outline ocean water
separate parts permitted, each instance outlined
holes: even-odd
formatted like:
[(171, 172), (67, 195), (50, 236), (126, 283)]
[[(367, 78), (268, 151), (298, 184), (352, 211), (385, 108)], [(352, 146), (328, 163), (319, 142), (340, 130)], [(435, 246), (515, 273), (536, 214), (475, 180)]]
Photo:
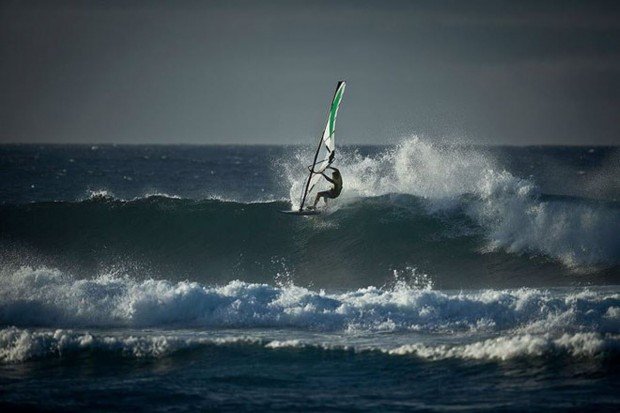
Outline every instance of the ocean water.
[(393, 146), (341, 148), (337, 162), (344, 179), (344, 191), (320, 216), (300, 217), (279, 213), (298, 206), (311, 148), (266, 146), (126, 146), (0, 145), (0, 408), (77, 411), (85, 410), (180, 411), (517, 411), (619, 411), (620, 359), (620, 147), (489, 147), (440, 145), (413, 137)]

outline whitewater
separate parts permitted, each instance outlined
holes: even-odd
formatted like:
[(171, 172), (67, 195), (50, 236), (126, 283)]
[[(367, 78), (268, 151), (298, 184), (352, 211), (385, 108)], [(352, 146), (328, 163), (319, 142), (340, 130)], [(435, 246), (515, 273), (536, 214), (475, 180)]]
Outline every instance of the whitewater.
[(344, 178), (343, 194), (318, 217), (292, 217), (279, 212), (299, 205), (310, 148), (293, 147), (81, 146), (0, 145), (0, 405), (9, 408), (48, 407), (65, 410), (130, 408), (141, 411), (201, 409), (232, 410), (453, 410), (553, 410), (580, 409), (617, 410), (620, 404), (615, 392), (620, 376), (620, 236), (620, 151), (614, 147), (540, 147), (516, 148), (440, 145), (412, 136), (393, 146), (339, 148), (338, 166)]

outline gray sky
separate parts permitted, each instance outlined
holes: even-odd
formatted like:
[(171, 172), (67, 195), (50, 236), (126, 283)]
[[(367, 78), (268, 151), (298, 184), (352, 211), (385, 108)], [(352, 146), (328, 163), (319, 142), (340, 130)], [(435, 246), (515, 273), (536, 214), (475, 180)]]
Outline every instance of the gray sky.
[(0, 7), (0, 142), (151, 143), (308, 143), (323, 129), (328, 104), (338, 79), (349, 81), (339, 116), (337, 136), (341, 143), (389, 143), (415, 133), (438, 139), (464, 139), (473, 143), (512, 144), (620, 144), (620, 2), (584, 1), (428, 1), (214, 1), (172, 2), (150, 1), (3, 1)]

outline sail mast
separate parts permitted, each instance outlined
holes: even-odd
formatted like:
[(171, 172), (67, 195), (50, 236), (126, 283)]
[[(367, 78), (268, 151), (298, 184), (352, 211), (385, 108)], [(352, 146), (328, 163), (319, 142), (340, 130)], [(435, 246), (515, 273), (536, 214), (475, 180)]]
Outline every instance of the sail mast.
[(322, 172), (325, 168), (324, 166), (320, 172), (316, 172), (315, 169), (320, 151), (323, 144), (326, 144), (326, 148), (330, 154), (327, 165), (331, 164), (333, 157), (333, 152), (335, 148), (330, 148), (326, 141), (333, 136), (335, 129), (335, 122), (338, 109), (344, 91), (345, 81), (339, 81), (336, 88), (328, 113), (328, 121), (323, 134), (319, 140), (318, 146), (314, 156), (313, 162), (310, 168), (310, 172), (305, 186), (303, 195), (299, 210), (302, 211), (308, 194), (311, 181), (314, 174)]
[(322, 136), (321, 138), (314, 156), (312, 167), (308, 169), (310, 169), (310, 171), (305, 187), (301, 204), (300, 205), (299, 211), (302, 211), (308, 194), (308, 189), (310, 185), (311, 179), (314, 173), (314, 167), (316, 163), (323, 141)]

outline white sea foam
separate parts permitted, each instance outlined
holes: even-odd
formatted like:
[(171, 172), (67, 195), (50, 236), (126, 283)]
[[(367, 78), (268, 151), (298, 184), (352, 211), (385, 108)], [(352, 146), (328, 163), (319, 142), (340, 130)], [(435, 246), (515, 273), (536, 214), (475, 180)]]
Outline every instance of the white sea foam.
[[(489, 158), (471, 149), (438, 146), (414, 137), (376, 156), (366, 157), (356, 154), (341, 154), (338, 166), (346, 178), (342, 196), (331, 203), (333, 210), (358, 198), (396, 193), (409, 194), (425, 199), (430, 213), (463, 205), (463, 196), (468, 195), (465, 212), (485, 229), (488, 241), (485, 251), (500, 249), (513, 253), (542, 254), (557, 260), (569, 267), (581, 271), (599, 266), (616, 265), (620, 256), (620, 213), (615, 209), (571, 202), (541, 200), (538, 187), (531, 181), (514, 176), (497, 165)], [(294, 164), (287, 167), (291, 188), (290, 193), (293, 206), (297, 206), (305, 176), (300, 165), (307, 157), (300, 153)]]
[(620, 350), (620, 334), (579, 333), (555, 335), (549, 334), (508, 334), (493, 338), (461, 344), (445, 344), (435, 345), (421, 341), (394, 347), (385, 338), (382, 343), (365, 344), (358, 342), (345, 344), (341, 335), (321, 335), (319, 339), (293, 339), (283, 340), (248, 336), (249, 331), (245, 330), (245, 335), (210, 336), (199, 332), (160, 332), (152, 333), (136, 331), (94, 332), (57, 329), (53, 330), (9, 328), (0, 329), (0, 364), (14, 363), (47, 358), (65, 358), (80, 354), (107, 353), (137, 359), (166, 357), (183, 350), (203, 348), (207, 346), (229, 347), (250, 346), (276, 351), (289, 349), (349, 352), (360, 354), (371, 352), (379, 352), (389, 356), (411, 356), (431, 361), (454, 359), (493, 361), (505, 361), (517, 359), (560, 357), (571, 357), (581, 359), (588, 359), (611, 356), (617, 357)]
[(105, 189), (98, 189), (94, 190), (92, 189), (87, 191), (86, 198), (84, 198), (89, 200), (108, 199), (115, 199), (115, 198), (114, 194), (110, 191)]
[(509, 334), (489, 339), (462, 344), (448, 344), (434, 345), (420, 342), (391, 348), (387, 345), (380, 346), (366, 345), (352, 346), (326, 342), (316, 343), (299, 340), (271, 341), (263, 346), (270, 349), (294, 348), (298, 349), (315, 348), (323, 350), (352, 351), (358, 353), (378, 351), (388, 355), (401, 356), (413, 356), (432, 361), (451, 359), (460, 359), (502, 361), (517, 359), (566, 356), (577, 358), (588, 358), (603, 357), (608, 355), (617, 356), (620, 349), (620, 335), (616, 334), (580, 333), (565, 334), (559, 335), (546, 334), (536, 335), (532, 334), (516, 335)]
[[(134, 202), (149, 199), (153, 199), (158, 198), (162, 199), (179, 200), (186, 199), (179, 195), (156, 191), (147, 191), (142, 195), (131, 198), (127, 198), (119, 197), (109, 190), (104, 189), (88, 190), (85, 197), (77, 200), (84, 201), (89, 200), (91, 201), (102, 200), (124, 202)], [(289, 201), (285, 198), (279, 198), (271, 196), (260, 197), (250, 201), (245, 200), (216, 193), (209, 193), (197, 198), (188, 198), (197, 201), (203, 201), (207, 200), (218, 201), (226, 203), (263, 204), (276, 202)]]
[(431, 360), (437, 360), (454, 358), (480, 360), (499, 360), (504, 361), (512, 359), (563, 355), (584, 358), (588, 358), (609, 353), (617, 354), (620, 349), (620, 335), (603, 335), (595, 333), (577, 333), (575, 334), (564, 334), (558, 337), (554, 337), (548, 334), (542, 335), (525, 335), (505, 336), (462, 345), (447, 345), (431, 346), (419, 343), (406, 345), (393, 349), (384, 351), (392, 355), (412, 355)]
[(282, 341), (276, 340), (270, 342), (265, 345), (266, 348), (276, 349), (279, 348), (298, 348), (307, 346), (300, 341), (300, 340), (295, 339), (293, 340), (286, 340)]
[(59, 329), (51, 331), (40, 331), (11, 327), (0, 330), (0, 363), (12, 363), (53, 356), (60, 357), (82, 352), (91, 351), (114, 352), (129, 357), (138, 358), (163, 357), (178, 351), (206, 345), (226, 345), (242, 343), (251, 344), (261, 343), (259, 340), (243, 337), (221, 337), (211, 338), (196, 336), (165, 334), (148, 335), (131, 333), (127, 334), (97, 334)]
[(581, 290), (560, 292), (531, 289), (500, 291), (495, 290), (455, 293), (410, 288), (401, 282), (390, 288), (369, 287), (341, 293), (318, 292), (293, 285), (275, 286), (234, 281), (222, 286), (208, 286), (193, 282), (172, 282), (164, 280), (138, 280), (110, 275), (89, 279), (79, 279), (55, 269), (23, 267), (17, 270), (4, 269), (0, 275), (3, 281), (0, 285), (0, 325), (65, 328), (92, 327), (160, 327), (164, 326), (233, 328), (242, 327), (290, 327), (314, 331), (416, 331), (429, 332), (518, 330), (523, 333), (537, 333), (542, 331), (615, 333), (620, 331), (620, 296), (614, 292)]
[(143, 197), (137, 197), (133, 199), (136, 200), (144, 198), (158, 198), (177, 199), (181, 199), (183, 198), (178, 195), (165, 193), (163, 192), (153, 191), (155, 192), (149, 192), (145, 193)]

